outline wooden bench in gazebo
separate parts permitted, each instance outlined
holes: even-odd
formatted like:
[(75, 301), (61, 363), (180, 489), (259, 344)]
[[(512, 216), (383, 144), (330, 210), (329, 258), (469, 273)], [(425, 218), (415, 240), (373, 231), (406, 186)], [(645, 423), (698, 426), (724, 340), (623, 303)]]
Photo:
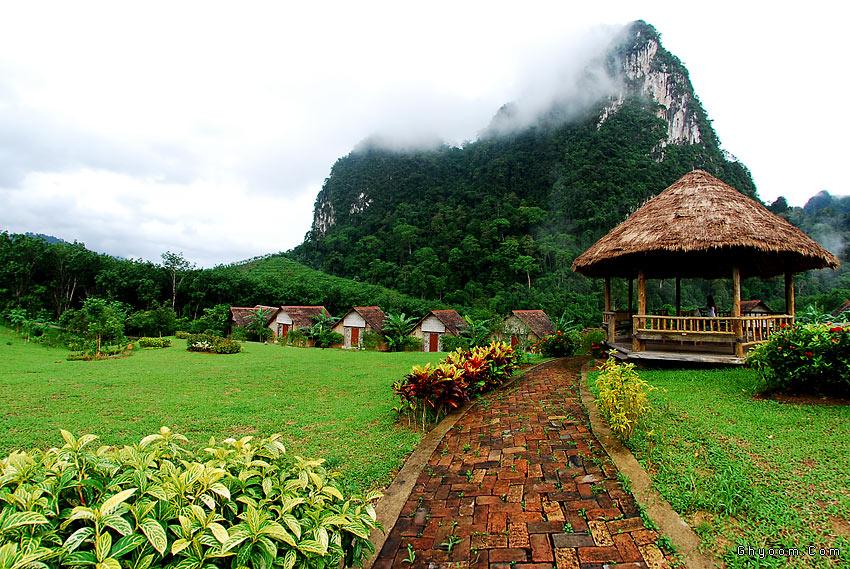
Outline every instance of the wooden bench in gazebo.
[[(715, 177), (700, 169), (687, 174), (644, 205), (575, 260), (572, 270), (604, 280), (604, 301), (603, 324), (608, 333), (608, 344), (619, 351), (624, 358), (687, 361), (715, 363), (743, 363), (748, 348), (766, 340), (775, 330), (793, 324), (795, 312), (794, 274), (812, 269), (835, 268), (840, 264), (835, 256), (789, 222)], [(732, 279), (732, 307), (730, 316), (686, 316), (681, 314), (681, 282), (683, 278)], [(786, 307), (784, 314), (743, 315), (741, 308), (741, 279), (747, 277), (770, 278), (784, 274)], [(648, 314), (646, 288), (648, 279), (675, 279), (675, 316)], [(613, 278), (628, 279), (628, 310), (616, 311), (612, 303), (611, 284)], [(633, 290), (637, 282), (637, 309), (633, 311)]]

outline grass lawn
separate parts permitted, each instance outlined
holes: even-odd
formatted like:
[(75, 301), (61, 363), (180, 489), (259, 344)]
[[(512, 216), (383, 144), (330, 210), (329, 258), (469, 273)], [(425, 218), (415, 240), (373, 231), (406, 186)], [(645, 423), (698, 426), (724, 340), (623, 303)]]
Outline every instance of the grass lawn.
[(8, 329), (0, 329), (0, 457), (15, 448), (61, 445), (60, 429), (97, 434), (105, 444), (133, 443), (165, 424), (188, 437), (192, 443), (201, 444), (210, 438), (283, 433), (288, 452), (323, 458), (344, 473), (344, 485), (354, 491), (385, 485), (420, 439), (420, 434), (396, 424), (391, 384), (405, 375), (412, 365), (438, 360), (445, 354), (354, 352), (350, 351), (289, 348), (245, 342), (241, 354), (217, 355), (186, 352), (184, 340), (174, 340), (170, 349), (136, 351), (131, 357), (97, 362), (66, 361), (67, 350), (26, 343)]
[[(657, 442), (651, 443), (642, 435), (634, 436), (630, 444), (644, 467), (649, 471), (656, 488), (699, 534), (707, 549), (723, 559), (729, 567), (850, 566), (850, 406), (799, 405), (752, 399), (758, 382), (754, 371), (743, 369), (718, 370), (641, 371), (641, 376), (656, 388), (651, 397), (656, 410), (649, 425)], [(840, 547), (841, 560), (804, 556), (797, 559), (740, 557), (734, 553), (737, 546), (806, 548), (810, 543), (818, 547)]]

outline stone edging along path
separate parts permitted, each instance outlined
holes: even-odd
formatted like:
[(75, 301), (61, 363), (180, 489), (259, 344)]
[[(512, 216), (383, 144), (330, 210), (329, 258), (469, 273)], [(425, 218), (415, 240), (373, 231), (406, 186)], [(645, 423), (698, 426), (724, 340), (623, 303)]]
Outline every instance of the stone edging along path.
[[(376, 530), (371, 531), (370, 538), (375, 547), (375, 553), (365, 562), (364, 567), (369, 569), (377, 557), (390, 533), (397, 521), (402, 509), (415, 485), (420, 473), (427, 464), (429, 459), (445, 435), (470, 408), (477, 403), (477, 400), (468, 403), (453, 413), (448, 415), (433, 429), (424, 436), (391, 483), (384, 491), (376, 506), (377, 521), (384, 527), (384, 531)], [(515, 377), (500, 388), (506, 388), (522, 378), (531, 371), (550, 362), (546, 361), (523, 370)]]
[(715, 562), (699, 550), (700, 541), (697, 535), (672, 507), (652, 486), (651, 479), (628, 448), (614, 435), (599, 413), (594, 397), (587, 386), (588, 362), (581, 370), (580, 385), (582, 402), (587, 410), (593, 432), (620, 472), (627, 476), (631, 484), (631, 490), (635, 498), (644, 508), (649, 517), (658, 527), (660, 532), (672, 541), (689, 567), (696, 569), (708, 569), (718, 566)]

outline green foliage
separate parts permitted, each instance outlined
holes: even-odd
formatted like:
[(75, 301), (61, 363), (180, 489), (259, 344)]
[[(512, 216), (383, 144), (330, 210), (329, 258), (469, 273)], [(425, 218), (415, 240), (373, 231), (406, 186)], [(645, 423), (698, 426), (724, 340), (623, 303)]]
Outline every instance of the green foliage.
[(509, 344), (499, 342), (493, 342), (487, 346), (452, 352), (443, 361), (436, 365), (414, 366), (411, 372), (401, 381), (394, 383), (393, 390), (400, 398), (400, 404), (395, 410), (401, 414), (420, 418), (423, 430), (429, 421), (436, 422), (448, 412), (459, 407), (471, 398), (495, 389), (511, 377), (518, 364), (516, 354)]
[(127, 317), (126, 326), (127, 334), (142, 336), (171, 335), (175, 332), (177, 324), (177, 315), (170, 306), (155, 303), (151, 309), (134, 312)]
[(175, 332), (175, 337), (178, 339), (186, 339), (190, 336), (189, 332), (183, 331), (179, 331)]
[(190, 332), (201, 333), (210, 330), (221, 336), (227, 335), (230, 313), (230, 306), (227, 304), (217, 304), (214, 306), (203, 309), (203, 314), (192, 322)]
[(313, 317), (314, 324), (304, 332), (309, 339), (313, 340), (315, 346), (321, 348), (328, 348), (332, 346), (341, 344), (344, 339), (342, 335), (334, 331), (333, 328), (340, 319), (326, 314), (319, 314)]
[(273, 332), (268, 326), (268, 322), (271, 315), (271, 309), (258, 308), (250, 316), (248, 322), (244, 328), (249, 340), (264, 342), (272, 338)]
[(242, 348), (241, 344), (235, 340), (209, 334), (192, 334), (187, 337), (187, 350), (191, 352), (203, 352), (221, 354), (230, 354), (239, 353)]
[(787, 327), (771, 335), (768, 341), (753, 348), (748, 354), (747, 363), (756, 369), (763, 380), (765, 391), (826, 393), (850, 396), (850, 326), (824, 323), (810, 323)]
[(374, 549), (368, 538), (370, 531), (379, 526), (372, 503), (379, 495), (373, 493), (364, 499), (344, 496), (321, 461), (288, 456), (278, 434), (267, 438), (212, 439), (198, 450), (189, 450), (187, 439), (163, 426), (159, 433), (145, 437), (136, 445), (120, 447), (95, 447), (96, 436), (86, 434), (78, 438), (63, 429), (64, 446), (43, 451), (16, 452), (0, 461), (0, 494), (4, 503), (0, 512), (0, 559), (5, 559), (4, 567), (96, 565), (101, 568), (208, 567), (334, 567), (359, 565)]
[(169, 338), (157, 337), (141, 337), (138, 341), (139, 347), (144, 348), (167, 348), (171, 346), (171, 341)]
[(453, 352), (457, 350), (465, 350), (470, 347), (468, 339), (462, 336), (458, 336), (445, 334), (441, 337), (442, 350), (446, 352)]
[[(492, 320), (477, 320), (465, 314), (464, 319), (467, 325), (463, 330), (461, 330), (459, 336), (464, 339), (465, 343), (464, 348), (482, 347), (490, 344), (494, 325)], [(444, 348), (446, 352), (449, 349)]]
[(301, 329), (296, 328), (290, 330), (287, 334), (278, 337), (277, 342), (282, 346), (304, 347), (308, 346), (309, 339), (305, 331)]
[(386, 340), (389, 351), (403, 351), (405, 347), (409, 342), (407, 339), (418, 319), (415, 317), (410, 317), (403, 313), (388, 313), (383, 325), (383, 335)]
[(605, 330), (598, 328), (590, 328), (581, 332), (580, 347), (580, 353), (590, 355), (596, 358), (605, 356), (605, 344), (607, 337)]
[(566, 357), (574, 355), (579, 347), (581, 340), (580, 334), (575, 331), (564, 332), (559, 330), (554, 334), (542, 338), (533, 348), (545, 357)]
[[(372, 330), (366, 330), (362, 335), (360, 340), (361, 346), (363, 349), (371, 351), (379, 351), (387, 343), (384, 336)], [(399, 349), (398, 351), (403, 351)]]
[(103, 346), (126, 343), (124, 332), (125, 313), (124, 308), (120, 303), (96, 297), (87, 297), (83, 304), (82, 308), (78, 310), (72, 309), (65, 312), (60, 319), (60, 325), (68, 335), (68, 344), (73, 349), (80, 349), (92, 352), (96, 358), (100, 356)]
[(634, 364), (618, 364), (613, 355), (609, 357), (601, 366), (596, 385), (598, 390), (597, 397), (601, 411), (608, 421), (613, 432), (622, 439), (627, 440), (631, 437), (637, 427), (652, 409), (648, 399), (648, 393), (653, 389), (646, 381), (642, 380), (636, 371)]

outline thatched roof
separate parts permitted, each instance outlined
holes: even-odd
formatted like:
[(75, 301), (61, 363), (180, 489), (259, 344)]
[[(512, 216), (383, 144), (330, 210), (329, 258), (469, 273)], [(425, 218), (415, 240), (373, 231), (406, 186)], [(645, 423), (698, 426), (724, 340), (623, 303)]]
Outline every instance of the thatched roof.
[(512, 314), (524, 323), (534, 334), (540, 338), (555, 333), (555, 328), (548, 315), (542, 310), (513, 310)]
[(730, 276), (734, 265), (740, 266), (743, 276), (774, 276), (788, 271), (795, 272), (839, 266), (838, 259), (791, 223), (771, 212), (764, 206), (704, 171), (694, 170), (654, 197), (575, 260), (572, 270), (593, 277), (609, 276), (634, 277), (640, 269), (649, 277), (662, 278), (677, 276), (714, 278)]
[(414, 327), (418, 327), (426, 319), (431, 316), (436, 318), (445, 326), (447, 335), (458, 335), (462, 329), (467, 328), (468, 324), (460, 314), (456, 310), (450, 309), (442, 309), (440, 310), (432, 310), (421, 319)]
[(281, 306), (280, 310), (288, 315), (292, 321), (293, 328), (303, 328), (310, 327), (314, 322), (314, 317), (321, 315), (319, 314), (330, 315), (325, 306)]

